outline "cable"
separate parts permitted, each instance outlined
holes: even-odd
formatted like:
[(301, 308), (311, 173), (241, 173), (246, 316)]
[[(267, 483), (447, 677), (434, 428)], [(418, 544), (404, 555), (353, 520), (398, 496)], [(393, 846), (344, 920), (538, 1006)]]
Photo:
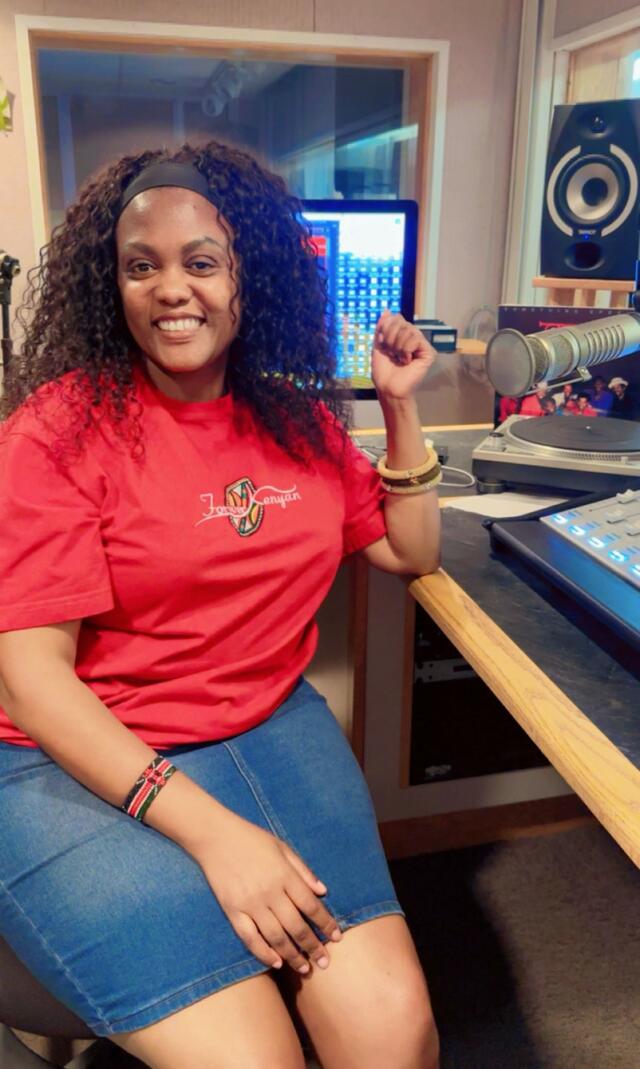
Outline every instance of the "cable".
[[(462, 469), (444, 464), (443, 460), (448, 456), (448, 450), (443, 446), (435, 446), (436, 451), (441, 459), (441, 469), (444, 476), (448, 473), (462, 476), (466, 481), (462, 482), (457, 481), (449, 482), (444, 479), (439, 485), (445, 487), (460, 489), (467, 489), (476, 485), (476, 478), (470, 473)], [(381, 446), (371, 445), (362, 445), (355, 436), (353, 441), (374, 467), (386, 450), (386, 444)], [(432, 444), (430, 439), (425, 439)]]
[(476, 478), (470, 473), (462, 469), (446, 465), (441, 468), (443, 475), (446, 473), (455, 473), (464, 477), (467, 481), (462, 483), (458, 482), (448, 482), (443, 479), (439, 485), (442, 487), (447, 487), (459, 489), (464, 489), (472, 487), (476, 484)]

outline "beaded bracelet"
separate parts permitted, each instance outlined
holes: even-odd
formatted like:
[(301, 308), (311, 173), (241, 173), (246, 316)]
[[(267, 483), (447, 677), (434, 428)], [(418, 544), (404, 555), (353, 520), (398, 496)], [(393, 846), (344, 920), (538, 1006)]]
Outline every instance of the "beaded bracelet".
[(176, 768), (167, 758), (157, 755), (145, 769), (135, 783), (121, 807), (123, 811), (135, 819), (142, 821), (145, 814), (159, 792), (176, 770)]

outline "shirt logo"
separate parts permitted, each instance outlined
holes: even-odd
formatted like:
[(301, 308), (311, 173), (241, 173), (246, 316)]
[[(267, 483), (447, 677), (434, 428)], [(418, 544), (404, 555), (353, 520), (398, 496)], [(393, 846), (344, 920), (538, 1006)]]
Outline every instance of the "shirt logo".
[(227, 518), (240, 536), (247, 537), (255, 533), (263, 522), (265, 506), (278, 505), (285, 510), (290, 502), (301, 500), (301, 496), (295, 485), (288, 489), (282, 489), (267, 484), (256, 488), (250, 477), (243, 477), (226, 486), (224, 493), (225, 505), (215, 505), (213, 493), (200, 493), (200, 499), (206, 507), (201, 518), (196, 522), (195, 526), (217, 518)]

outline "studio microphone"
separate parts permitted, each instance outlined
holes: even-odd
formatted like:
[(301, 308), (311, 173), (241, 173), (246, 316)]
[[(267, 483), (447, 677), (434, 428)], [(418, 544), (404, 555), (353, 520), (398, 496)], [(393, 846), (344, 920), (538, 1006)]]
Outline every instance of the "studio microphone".
[(564, 380), (579, 376), (579, 370), (636, 352), (640, 349), (640, 313), (629, 311), (613, 316), (592, 320), (587, 323), (556, 328), (528, 335), (511, 328), (500, 329), (489, 341), (486, 356), (486, 367), (488, 378), (499, 395), (514, 397), (521, 396), (533, 390), (537, 383), (559, 379)]

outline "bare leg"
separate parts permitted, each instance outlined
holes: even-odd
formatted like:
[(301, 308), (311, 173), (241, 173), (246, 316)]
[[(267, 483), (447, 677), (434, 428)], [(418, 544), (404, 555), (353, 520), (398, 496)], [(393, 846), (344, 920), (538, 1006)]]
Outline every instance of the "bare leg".
[(293, 1024), (276, 984), (269, 974), (265, 973), (222, 989), (151, 1025), (133, 1032), (110, 1035), (110, 1039), (153, 1069), (248, 1069), (304, 1069), (305, 1062)]
[(324, 971), (315, 967), (306, 978), (296, 974), (283, 974), (282, 979), (309, 1034), (323, 1069), (433, 1069), (438, 1069), (439, 1059), (438, 1037), (425, 978), (404, 918), (397, 914), (375, 919), (348, 930), (339, 943), (329, 945), (331, 965)]

